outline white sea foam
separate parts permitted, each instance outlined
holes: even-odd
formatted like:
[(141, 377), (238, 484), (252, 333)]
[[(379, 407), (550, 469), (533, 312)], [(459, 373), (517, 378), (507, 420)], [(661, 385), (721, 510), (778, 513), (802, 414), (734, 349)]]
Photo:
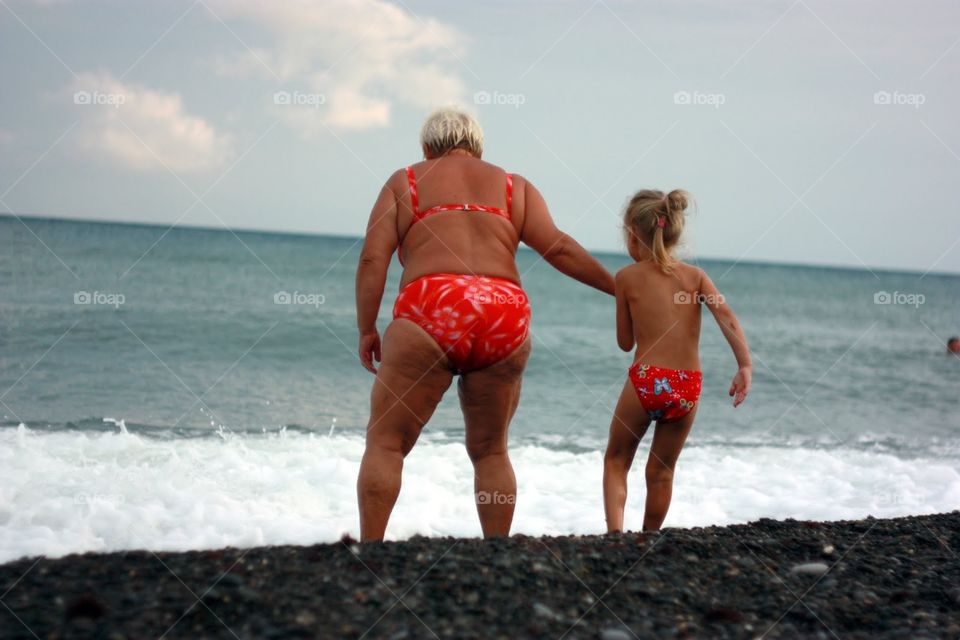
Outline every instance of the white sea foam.
[[(129, 549), (176, 550), (332, 541), (347, 533), (358, 535), (354, 484), (364, 443), (354, 435), (270, 434), (165, 440), (126, 432), (35, 431), (22, 427), (0, 430), (0, 562), (28, 555), (60, 556), (74, 552)], [(848, 449), (823, 450), (712, 445), (689, 447), (679, 460), (673, 503), (665, 525), (679, 527), (747, 522), (762, 517), (826, 520), (907, 515), (948, 511), (960, 505), (960, 474), (957, 460), (902, 459), (886, 454)], [(603, 529), (600, 451), (574, 453), (530, 444), (514, 446), (512, 455), (520, 487), (514, 532), (532, 534), (600, 533)], [(387, 537), (400, 540), (413, 534), (479, 536), (472, 492), (472, 473), (462, 445), (423, 439), (407, 459), (401, 496), (390, 524)], [(642, 520), (643, 490), (643, 447), (630, 480), (627, 527), (638, 528)]]

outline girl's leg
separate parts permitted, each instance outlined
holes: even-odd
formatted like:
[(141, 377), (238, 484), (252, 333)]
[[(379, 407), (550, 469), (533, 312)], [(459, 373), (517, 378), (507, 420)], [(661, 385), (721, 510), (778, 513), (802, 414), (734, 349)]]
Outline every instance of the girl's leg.
[(664, 520), (671, 502), (674, 470), (678, 457), (692, 426), (696, 412), (696, 408), (678, 421), (667, 423), (657, 423), (645, 472), (647, 489), (647, 494), (643, 530), (659, 530)]
[(633, 385), (628, 378), (623, 388), (611, 424), (608, 445), (604, 459), (603, 487), (605, 512), (608, 532), (618, 532), (623, 530), (623, 520), (625, 503), (627, 495), (627, 475), (638, 446), (650, 423), (649, 418), (640, 403)]

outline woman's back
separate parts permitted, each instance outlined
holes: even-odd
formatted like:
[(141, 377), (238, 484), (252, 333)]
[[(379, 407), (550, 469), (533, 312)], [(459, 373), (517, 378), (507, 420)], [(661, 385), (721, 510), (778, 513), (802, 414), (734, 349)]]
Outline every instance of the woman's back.
[[(399, 204), (397, 226), (405, 268), (402, 285), (431, 273), (463, 273), (501, 277), (520, 282), (514, 260), (524, 216), (524, 179), (507, 175), (503, 169), (467, 155), (450, 154), (441, 158), (423, 161), (411, 166), (412, 177), (405, 171), (395, 187)], [(482, 210), (468, 210), (477, 204)]]

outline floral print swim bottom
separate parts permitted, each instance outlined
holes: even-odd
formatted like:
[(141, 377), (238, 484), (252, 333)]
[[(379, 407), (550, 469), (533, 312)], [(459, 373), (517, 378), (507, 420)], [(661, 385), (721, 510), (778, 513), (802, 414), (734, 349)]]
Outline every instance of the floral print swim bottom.
[(429, 334), (445, 352), (457, 371), (463, 373), (487, 367), (505, 358), (521, 345), (528, 336), (531, 312), (527, 296), (519, 285), (505, 278), (456, 274), (433, 274), (416, 279), (402, 288), (394, 305), (393, 317), (411, 320)]
[(669, 369), (638, 363), (634, 363), (628, 370), (629, 377), (638, 395), (641, 404), (651, 419), (655, 421), (670, 422), (681, 419), (693, 409), (700, 395), (702, 382), (701, 371)]

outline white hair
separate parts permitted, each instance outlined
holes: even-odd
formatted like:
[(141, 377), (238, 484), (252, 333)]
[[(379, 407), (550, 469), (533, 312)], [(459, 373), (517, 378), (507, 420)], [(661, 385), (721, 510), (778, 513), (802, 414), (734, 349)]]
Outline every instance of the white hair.
[(440, 108), (432, 112), (426, 119), (421, 129), (420, 140), (421, 144), (429, 153), (431, 157), (438, 157), (453, 149), (463, 149), (469, 151), (474, 157), (481, 158), (483, 149), (483, 132), (477, 120), (471, 115), (459, 107), (450, 106)]

